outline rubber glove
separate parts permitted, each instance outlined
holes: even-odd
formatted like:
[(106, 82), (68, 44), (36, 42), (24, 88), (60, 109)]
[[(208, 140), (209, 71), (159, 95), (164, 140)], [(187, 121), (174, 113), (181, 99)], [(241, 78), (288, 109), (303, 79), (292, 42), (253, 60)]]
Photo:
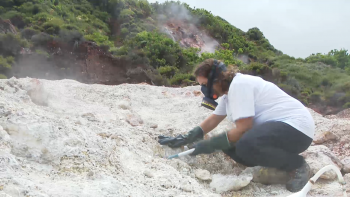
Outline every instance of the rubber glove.
[(227, 136), (227, 132), (224, 132), (207, 140), (203, 140), (194, 145), (195, 150), (190, 154), (190, 155), (194, 156), (200, 154), (210, 154), (216, 151), (217, 150), (225, 150), (230, 148), (234, 146), (236, 144), (232, 142), (230, 143)]
[(162, 136), (158, 136), (158, 142), (162, 145), (167, 145), (172, 148), (176, 148), (195, 142), (196, 140), (200, 140), (203, 139), (204, 133), (201, 127), (199, 125), (188, 132), (189, 133), (185, 135), (181, 135), (181, 134), (176, 137)]

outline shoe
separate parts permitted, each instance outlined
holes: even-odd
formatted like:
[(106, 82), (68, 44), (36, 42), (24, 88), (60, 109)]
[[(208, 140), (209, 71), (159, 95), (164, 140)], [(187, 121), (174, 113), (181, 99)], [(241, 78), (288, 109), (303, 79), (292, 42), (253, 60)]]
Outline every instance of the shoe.
[(258, 166), (260, 167), (254, 167), (253, 178), (253, 182), (255, 182), (267, 185), (276, 184), (286, 184), (289, 180), (289, 176), (288, 172), (274, 168), (262, 167)]
[(287, 182), (286, 187), (290, 192), (297, 192), (301, 190), (307, 183), (311, 177), (311, 171), (310, 167), (304, 159), (301, 167), (291, 172), (290, 173), (290, 180)]

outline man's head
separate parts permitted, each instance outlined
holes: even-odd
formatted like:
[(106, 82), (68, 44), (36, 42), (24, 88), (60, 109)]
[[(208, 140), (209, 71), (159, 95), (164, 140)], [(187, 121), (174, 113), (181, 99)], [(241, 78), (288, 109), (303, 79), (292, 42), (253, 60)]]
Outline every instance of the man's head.
[(215, 59), (207, 59), (198, 65), (195, 70), (194, 74), (198, 83), (202, 86), (201, 90), (205, 97), (202, 102), (202, 106), (204, 106), (210, 109), (214, 110), (217, 105), (215, 100), (227, 93), (231, 82), (236, 73), (228, 71), (226, 65), (222, 62)]

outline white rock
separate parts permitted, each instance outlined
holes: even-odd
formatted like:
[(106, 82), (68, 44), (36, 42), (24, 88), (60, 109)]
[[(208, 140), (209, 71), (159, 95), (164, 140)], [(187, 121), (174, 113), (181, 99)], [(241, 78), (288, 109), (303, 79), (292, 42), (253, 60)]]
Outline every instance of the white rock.
[(246, 174), (238, 176), (232, 175), (226, 175), (218, 174), (214, 174), (212, 178), (213, 179), (211, 183), (210, 182), (210, 186), (213, 190), (214, 188), (216, 192), (221, 193), (233, 190), (234, 191), (240, 190), (241, 189), (247, 186), (251, 181), (253, 177), (251, 174)]
[(192, 188), (191, 185), (187, 184), (186, 185), (182, 185), (181, 188), (182, 189), (187, 192), (190, 192), (194, 190)]
[(144, 171), (144, 175), (150, 178), (154, 177), (153, 173), (149, 170), (145, 170), (147, 171)]
[(201, 169), (197, 169), (195, 172), (195, 175), (198, 179), (206, 181), (209, 180), (211, 180), (211, 175), (209, 171)]
[(350, 157), (347, 157), (342, 160), (343, 166), (343, 171), (346, 173), (350, 173)]
[[(338, 160), (337, 159), (336, 157), (326, 146), (322, 145), (318, 145), (314, 146), (310, 146), (304, 153), (301, 154), (305, 157), (305, 159), (310, 166), (311, 170), (313, 174), (317, 173), (320, 169), (327, 165), (333, 165), (337, 166), (337, 162), (333, 162), (333, 160)], [(331, 170), (324, 173), (324, 174), (320, 176), (321, 179), (325, 179), (332, 180), (336, 178), (336, 173)], [(331, 157), (333, 157), (332, 161)]]

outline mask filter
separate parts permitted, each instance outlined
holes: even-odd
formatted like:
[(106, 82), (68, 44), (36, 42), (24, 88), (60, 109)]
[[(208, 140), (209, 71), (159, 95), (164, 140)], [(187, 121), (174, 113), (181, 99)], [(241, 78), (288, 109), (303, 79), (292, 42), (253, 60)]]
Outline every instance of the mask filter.
[(207, 97), (204, 97), (202, 101), (201, 106), (202, 106), (206, 108), (211, 110), (215, 110), (216, 106), (217, 108), (218, 103), (214, 100)]

